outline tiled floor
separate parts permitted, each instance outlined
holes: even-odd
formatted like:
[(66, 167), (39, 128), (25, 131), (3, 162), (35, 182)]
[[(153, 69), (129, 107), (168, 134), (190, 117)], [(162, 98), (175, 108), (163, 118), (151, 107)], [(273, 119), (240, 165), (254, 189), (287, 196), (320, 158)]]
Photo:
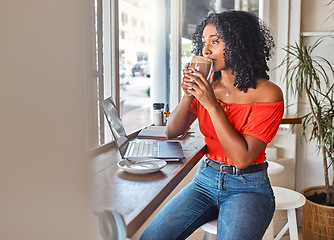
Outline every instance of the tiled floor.
[[(199, 229), (197, 230), (188, 238), (186, 239), (189, 240), (202, 240), (203, 234), (203, 230)], [(298, 229), (299, 240), (302, 240), (302, 235), (301, 228)], [(289, 235), (285, 235), (280, 239), (283, 240), (290, 240), (290, 239)], [(213, 236), (211, 240), (214, 240), (215, 238), (215, 236)]]

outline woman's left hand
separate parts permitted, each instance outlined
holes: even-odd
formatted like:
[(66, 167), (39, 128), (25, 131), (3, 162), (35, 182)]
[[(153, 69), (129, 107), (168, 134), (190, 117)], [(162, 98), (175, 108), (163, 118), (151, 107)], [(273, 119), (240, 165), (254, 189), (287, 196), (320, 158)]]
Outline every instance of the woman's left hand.
[(213, 74), (212, 72), (210, 76), (208, 81), (202, 73), (193, 68), (190, 69), (197, 75), (190, 74), (186, 74), (186, 76), (192, 81), (187, 81), (186, 86), (187, 84), (188, 92), (190, 93), (197, 98), (200, 103), (208, 110), (212, 107), (216, 105), (217, 105), (217, 100), (214, 93), (212, 86), (213, 80)]

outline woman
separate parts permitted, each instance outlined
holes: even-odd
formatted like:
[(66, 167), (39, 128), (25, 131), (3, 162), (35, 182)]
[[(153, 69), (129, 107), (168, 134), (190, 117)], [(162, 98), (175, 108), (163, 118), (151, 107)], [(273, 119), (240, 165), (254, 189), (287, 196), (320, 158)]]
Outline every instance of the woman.
[(249, 13), (240, 11), (230, 11), (219, 13), (211, 13), (197, 28), (193, 36), (193, 50), (195, 54), (210, 58), (214, 63), (214, 72), (208, 81), (195, 69), (189, 69), (187, 64), (183, 73), (182, 88), (185, 94), (179, 104), (169, 117), (166, 133), (169, 138), (177, 136), (185, 132), (197, 117), (200, 129), (204, 136), (207, 147), (206, 155), (192, 182), (179, 192), (156, 216), (142, 235), (141, 239), (185, 239), (194, 231), (203, 224), (218, 217), (217, 239), (257, 240), (262, 238), (272, 218), (275, 208), (275, 202), (272, 189), (267, 174), (267, 166), (265, 152), (266, 147), (276, 134), (284, 112), (283, 94), (278, 86), (269, 81), (267, 61), (270, 57), (274, 44), (268, 29), (261, 23), (257, 17)]

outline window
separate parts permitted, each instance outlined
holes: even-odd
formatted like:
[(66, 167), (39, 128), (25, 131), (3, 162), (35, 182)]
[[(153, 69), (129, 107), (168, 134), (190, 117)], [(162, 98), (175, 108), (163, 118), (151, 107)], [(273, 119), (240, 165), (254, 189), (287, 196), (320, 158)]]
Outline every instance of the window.
[(126, 13), (122, 12), (121, 15), (121, 21), (122, 25), (126, 25), (128, 21), (128, 15)]
[(94, 147), (112, 141), (111, 132), (99, 106), (101, 101), (112, 96), (116, 104), (125, 127), (128, 134), (153, 123), (153, 103), (158, 102), (168, 104), (172, 110), (179, 101), (182, 94), (180, 87), (181, 77), (181, 70), (191, 55), (191, 36), (197, 24), (211, 11), (223, 11), (227, 9), (241, 9), (251, 11), (257, 14), (258, 10), (258, 0), (136, 0), (95, 0), (96, 30), (96, 89), (94, 103), (96, 110), (96, 132)]
[(121, 30), (123, 31), (120, 31), (121, 37), (121, 39), (125, 40), (125, 31)]
[[(162, 12), (170, 12), (169, 0), (132, 0), (134, 1), (122, 0), (113, 1), (107, 0), (95, 0), (96, 10), (96, 37), (97, 75), (96, 82), (97, 90), (96, 95), (97, 121), (97, 146), (108, 142), (112, 140), (111, 133), (107, 123), (99, 106), (102, 100), (112, 96), (117, 106), (125, 128), (128, 134), (153, 123), (153, 119), (152, 115), (154, 102), (169, 103), (170, 59), (170, 23), (170, 14), (160, 14)], [(114, 33), (118, 33), (116, 37)]]
[(137, 19), (138, 18), (134, 17), (132, 19), (132, 27), (135, 28), (137, 27)]

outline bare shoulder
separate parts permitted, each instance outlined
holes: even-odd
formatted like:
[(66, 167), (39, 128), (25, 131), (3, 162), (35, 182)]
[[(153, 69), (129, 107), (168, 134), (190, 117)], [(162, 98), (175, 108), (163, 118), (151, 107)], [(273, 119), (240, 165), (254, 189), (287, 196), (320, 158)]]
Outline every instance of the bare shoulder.
[(256, 101), (259, 102), (279, 102), (283, 100), (283, 95), (282, 91), (280, 87), (274, 83), (266, 79), (258, 79), (257, 82), (257, 86), (255, 90), (254, 88), (254, 92), (256, 95)]

